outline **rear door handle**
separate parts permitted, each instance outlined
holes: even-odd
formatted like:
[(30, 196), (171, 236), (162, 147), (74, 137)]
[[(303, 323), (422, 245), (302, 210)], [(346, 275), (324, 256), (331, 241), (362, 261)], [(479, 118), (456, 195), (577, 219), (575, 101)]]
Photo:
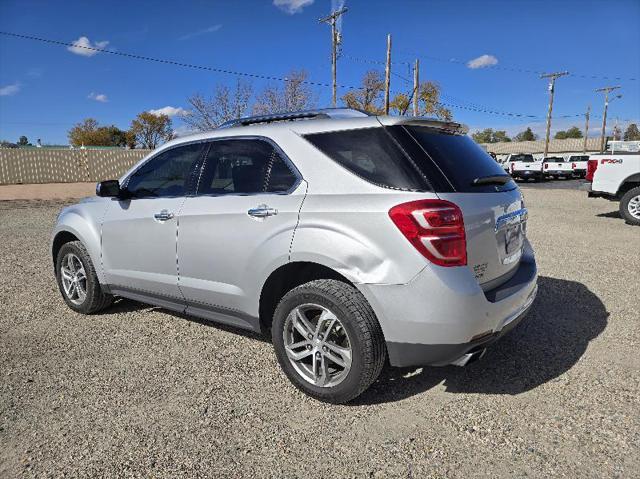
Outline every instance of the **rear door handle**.
[(164, 209), (157, 213), (154, 214), (154, 218), (158, 221), (166, 221), (171, 220), (174, 216), (174, 214), (165, 209)]
[(248, 210), (248, 215), (257, 218), (267, 218), (265, 217), (273, 216), (278, 214), (278, 210), (273, 208), (268, 207), (265, 203), (254, 208)]

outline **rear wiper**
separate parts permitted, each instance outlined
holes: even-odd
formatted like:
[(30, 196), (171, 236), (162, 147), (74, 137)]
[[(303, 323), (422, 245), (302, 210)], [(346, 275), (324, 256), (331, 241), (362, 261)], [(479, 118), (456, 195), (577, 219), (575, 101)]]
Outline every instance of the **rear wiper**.
[(511, 176), (507, 175), (494, 175), (490, 176), (480, 177), (474, 179), (471, 184), (472, 186), (487, 185), (493, 184), (496, 185), (503, 185), (507, 183), (507, 182), (511, 180)]

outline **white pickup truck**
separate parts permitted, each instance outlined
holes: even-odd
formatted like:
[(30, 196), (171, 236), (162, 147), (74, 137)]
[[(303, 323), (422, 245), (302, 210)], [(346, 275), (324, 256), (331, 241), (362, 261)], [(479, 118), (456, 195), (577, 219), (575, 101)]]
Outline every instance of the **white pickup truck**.
[[(640, 141), (635, 142), (620, 142), (631, 145), (612, 145), (612, 151), (590, 156), (587, 167), (586, 180), (591, 182), (588, 192), (589, 197), (600, 197), (619, 202), (620, 213), (627, 223), (640, 226)], [(628, 148), (627, 151), (615, 151), (615, 146)]]
[(542, 161), (536, 161), (531, 154), (512, 154), (505, 160), (509, 165), (509, 172), (514, 179), (522, 179), (527, 180), (531, 178), (535, 181), (539, 181), (543, 179), (542, 166)]
[(571, 162), (572, 167), (573, 171), (573, 176), (579, 178), (583, 178), (586, 176), (587, 164), (589, 157), (588, 155), (574, 155), (569, 158), (568, 162)]
[(548, 157), (543, 159), (542, 163), (543, 165), (543, 174), (546, 179), (552, 177), (558, 179), (562, 178), (565, 179), (570, 179), (573, 175), (573, 171), (571, 163), (566, 161), (563, 157)]

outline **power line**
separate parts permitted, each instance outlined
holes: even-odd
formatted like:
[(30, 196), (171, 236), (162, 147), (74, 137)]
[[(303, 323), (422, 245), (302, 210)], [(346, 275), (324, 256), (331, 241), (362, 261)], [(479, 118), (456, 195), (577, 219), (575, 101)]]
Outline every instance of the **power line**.
[[(287, 82), (290, 79), (275, 76), (236, 71), (224, 69), (201, 65), (197, 65), (173, 60), (163, 59), (136, 54), (80, 45), (76, 43), (66, 42), (38, 37), (30, 35), (26, 35), (9, 32), (0, 31), (1, 35), (17, 38), (37, 41), (49, 44), (78, 48), (98, 52), (140, 60), (153, 62), (219, 73), (258, 79)], [(314, 86), (331, 87), (332, 84), (307, 80), (303, 80), (302, 83)], [(345, 89), (354, 89), (355, 87), (340, 85), (336, 85), (340, 88)]]

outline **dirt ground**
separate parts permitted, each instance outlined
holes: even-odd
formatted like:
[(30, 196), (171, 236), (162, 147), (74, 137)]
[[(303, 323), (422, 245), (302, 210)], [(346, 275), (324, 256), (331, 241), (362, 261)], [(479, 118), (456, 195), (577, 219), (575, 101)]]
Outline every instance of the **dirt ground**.
[(617, 215), (617, 204), (586, 198), (586, 193), (574, 190), (543, 189), (522, 185), (530, 215), (528, 233), (537, 255), (540, 276), (539, 295), (527, 320), (491, 348), (482, 360), (465, 368), (386, 369), (377, 383), (352, 405), (331, 406), (310, 399), (292, 387), (279, 369), (270, 343), (259, 337), (124, 300), (97, 316), (81, 316), (67, 309), (54, 282), (48, 241), (61, 202), (0, 202), (0, 477), (157, 477), (463, 477), (640, 477), (640, 228), (627, 225)]
[(13, 185), (0, 185), (0, 201), (11, 200), (50, 200), (78, 198), (94, 195), (96, 183), (51, 183), (49, 184), (35, 184)]

